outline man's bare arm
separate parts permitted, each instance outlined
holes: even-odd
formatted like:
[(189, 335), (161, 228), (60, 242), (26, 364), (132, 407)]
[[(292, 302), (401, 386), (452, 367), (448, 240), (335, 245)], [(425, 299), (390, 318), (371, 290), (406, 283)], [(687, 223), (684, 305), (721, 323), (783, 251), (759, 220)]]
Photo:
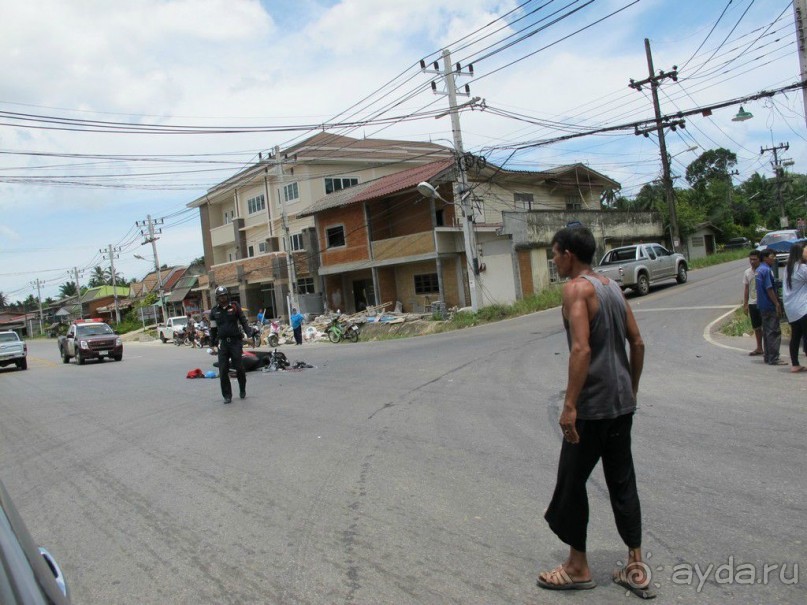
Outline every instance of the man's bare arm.
[(630, 367), (632, 387), (635, 398), (636, 397), (643, 368), (645, 346), (639, 330), (637, 322), (629, 304), (625, 300), (626, 308), (626, 336), (628, 341), (630, 353)]
[[(584, 385), (588, 373), (591, 356), (589, 327), (590, 323), (588, 297), (595, 295), (594, 288), (589, 282), (582, 280), (573, 280), (564, 286), (563, 295), (563, 303), (564, 313), (569, 323), (570, 338), (571, 342), (567, 387), (564, 404), (564, 410), (561, 416), (561, 424), (565, 430), (569, 429), (574, 430), (577, 402)], [(576, 431), (572, 442), (577, 443)]]

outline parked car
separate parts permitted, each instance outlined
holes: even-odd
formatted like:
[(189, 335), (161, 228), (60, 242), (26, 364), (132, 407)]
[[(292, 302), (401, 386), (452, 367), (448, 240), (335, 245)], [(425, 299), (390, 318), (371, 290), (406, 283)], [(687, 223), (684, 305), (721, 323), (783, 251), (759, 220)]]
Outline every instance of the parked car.
[(797, 230), (793, 229), (783, 230), (771, 231), (764, 236), (757, 246), (760, 251), (766, 248), (774, 249), (776, 253), (777, 264), (782, 265), (786, 264), (790, 249), (793, 243), (799, 239), (799, 234)]
[(605, 275), (616, 282), (622, 289), (631, 288), (641, 296), (647, 295), (652, 284), (667, 279), (675, 279), (679, 284), (686, 283), (688, 266), (685, 258), (682, 254), (669, 251), (658, 243), (640, 244), (615, 248), (605, 254), (596, 268), (596, 272)]
[(163, 343), (174, 340), (174, 335), (176, 331), (184, 331), (188, 323), (188, 319), (187, 316), (176, 316), (168, 318), (165, 325), (160, 324), (158, 327), (158, 336)]
[(20, 370), (27, 370), (27, 346), (25, 342), (21, 340), (17, 333), (9, 330), (0, 332), (0, 368), (14, 363)]
[(744, 237), (730, 238), (723, 247), (727, 250), (733, 249), (737, 249), (752, 248), (752, 243), (748, 238)]
[(60, 568), (49, 552), (43, 548), (37, 546), (14, 506), (2, 482), (0, 482), (0, 601), (4, 605), (70, 605), (69, 592)]

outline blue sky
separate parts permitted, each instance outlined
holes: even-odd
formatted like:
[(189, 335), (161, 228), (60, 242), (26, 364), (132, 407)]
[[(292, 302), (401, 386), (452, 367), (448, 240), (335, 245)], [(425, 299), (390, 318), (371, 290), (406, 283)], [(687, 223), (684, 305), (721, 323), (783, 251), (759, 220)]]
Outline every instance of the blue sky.
[[(627, 80), (647, 77), (643, 39), (651, 39), (656, 69), (681, 68), (681, 81), (662, 87), (662, 110), (666, 113), (735, 98), (799, 80), (791, 3), (783, 0), (639, 0), (532, 1), (508, 18), (507, 27), (487, 40), (487, 44), (563, 7), (580, 11), (504, 51), (480, 61), (482, 42), (461, 50), (469, 35), (521, 3), (503, 0), (363, 0), (286, 2), (281, 0), (147, 0), (123, 4), (93, 0), (6, 3), (0, 29), (0, 52), (7, 68), (0, 85), (0, 111), (65, 118), (146, 124), (216, 126), (315, 124), (335, 116), (400, 74), (412, 80), (386, 98), (387, 102), (429, 78), (410, 66), (452, 42), (453, 58), (476, 57), (472, 91), (494, 108), (571, 125), (593, 127), (650, 118), (653, 111), (647, 94), (629, 89)], [(158, 246), (161, 263), (184, 264), (203, 253), (198, 218), (184, 206), (267, 149), (299, 140), (305, 132), (214, 135), (87, 133), (25, 127), (5, 112), (0, 125), (0, 289), (13, 302), (34, 292), (30, 282), (44, 280), (43, 297), (55, 295), (73, 267), (86, 268), (102, 262), (98, 250), (111, 244), (124, 246), (115, 267), (127, 277), (142, 277), (150, 266), (133, 255), (151, 256), (151, 246), (141, 248), (135, 222), (148, 216), (168, 217)], [(756, 117), (744, 123), (731, 122), (736, 107), (689, 119), (687, 129), (667, 137), (677, 175), (703, 150), (723, 145), (738, 153), (741, 180), (757, 171), (770, 175), (769, 157), (759, 155), (759, 148), (789, 141), (795, 171), (807, 172), (807, 152), (801, 94), (793, 93), (743, 105)], [(619, 181), (629, 196), (660, 173), (656, 141), (624, 134), (588, 137), (519, 152), (507, 166), (535, 170), (580, 160)], [(508, 145), (554, 137), (562, 132), (476, 111), (462, 114), (465, 147), (500, 161), (509, 156)], [(450, 138), (449, 120), (430, 118), (383, 127), (373, 124), (344, 134), (421, 140)], [(390, 112), (397, 115), (445, 105), (445, 100), (424, 90)], [(625, 10), (580, 33), (574, 33), (624, 6)], [(357, 117), (366, 117), (381, 104), (363, 106)], [(709, 38), (705, 38), (727, 4), (726, 13)], [(762, 40), (752, 43), (784, 11)], [(40, 154), (53, 154), (83, 154), (78, 159)], [(108, 156), (131, 156), (139, 161), (112, 159)], [(735, 25), (728, 42), (713, 54)]]

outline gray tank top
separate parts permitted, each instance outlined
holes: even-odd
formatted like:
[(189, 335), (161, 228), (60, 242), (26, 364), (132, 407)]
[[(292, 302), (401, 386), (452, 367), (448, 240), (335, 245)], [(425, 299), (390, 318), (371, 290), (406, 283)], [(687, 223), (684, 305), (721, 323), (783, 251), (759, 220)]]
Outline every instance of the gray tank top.
[[(598, 311), (590, 322), (590, 339), (591, 357), (589, 371), (577, 404), (577, 418), (587, 420), (610, 419), (635, 411), (636, 405), (632, 390), (629, 362), (626, 346), (626, 305), (622, 292), (615, 282), (609, 279), (607, 285), (602, 284), (595, 276), (582, 275), (594, 286), (599, 305)], [(571, 350), (571, 338), (568, 321), (564, 319), (568, 345)]]

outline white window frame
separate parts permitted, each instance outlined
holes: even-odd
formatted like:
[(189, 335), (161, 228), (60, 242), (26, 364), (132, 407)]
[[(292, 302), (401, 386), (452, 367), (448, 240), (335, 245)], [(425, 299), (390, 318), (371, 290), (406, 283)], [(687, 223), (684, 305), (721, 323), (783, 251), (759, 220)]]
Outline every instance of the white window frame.
[(261, 211), (265, 211), (266, 207), (265, 198), (264, 194), (258, 194), (258, 195), (248, 199), (247, 201), (248, 213), (250, 215), (257, 213)]
[(324, 180), (325, 193), (327, 195), (359, 184), (359, 179), (356, 177), (326, 177)]
[(248, 258), (251, 258), (255, 256), (254, 250), (254, 246), (251, 244), (249, 245), (248, 246)]
[(289, 203), (293, 202), (299, 199), (299, 190), (298, 183), (294, 182), (286, 185), (283, 188), (283, 192), (284, 202)]
[(266, 253), (267, 251), (267, 245), (265, 241), (258, 243), (258, 247), (259, 253)]
[(292, 251), (300, 251), (305, 250), (304, 244), (303, 233), (297, 233), (289, 236), (289, 244)]

